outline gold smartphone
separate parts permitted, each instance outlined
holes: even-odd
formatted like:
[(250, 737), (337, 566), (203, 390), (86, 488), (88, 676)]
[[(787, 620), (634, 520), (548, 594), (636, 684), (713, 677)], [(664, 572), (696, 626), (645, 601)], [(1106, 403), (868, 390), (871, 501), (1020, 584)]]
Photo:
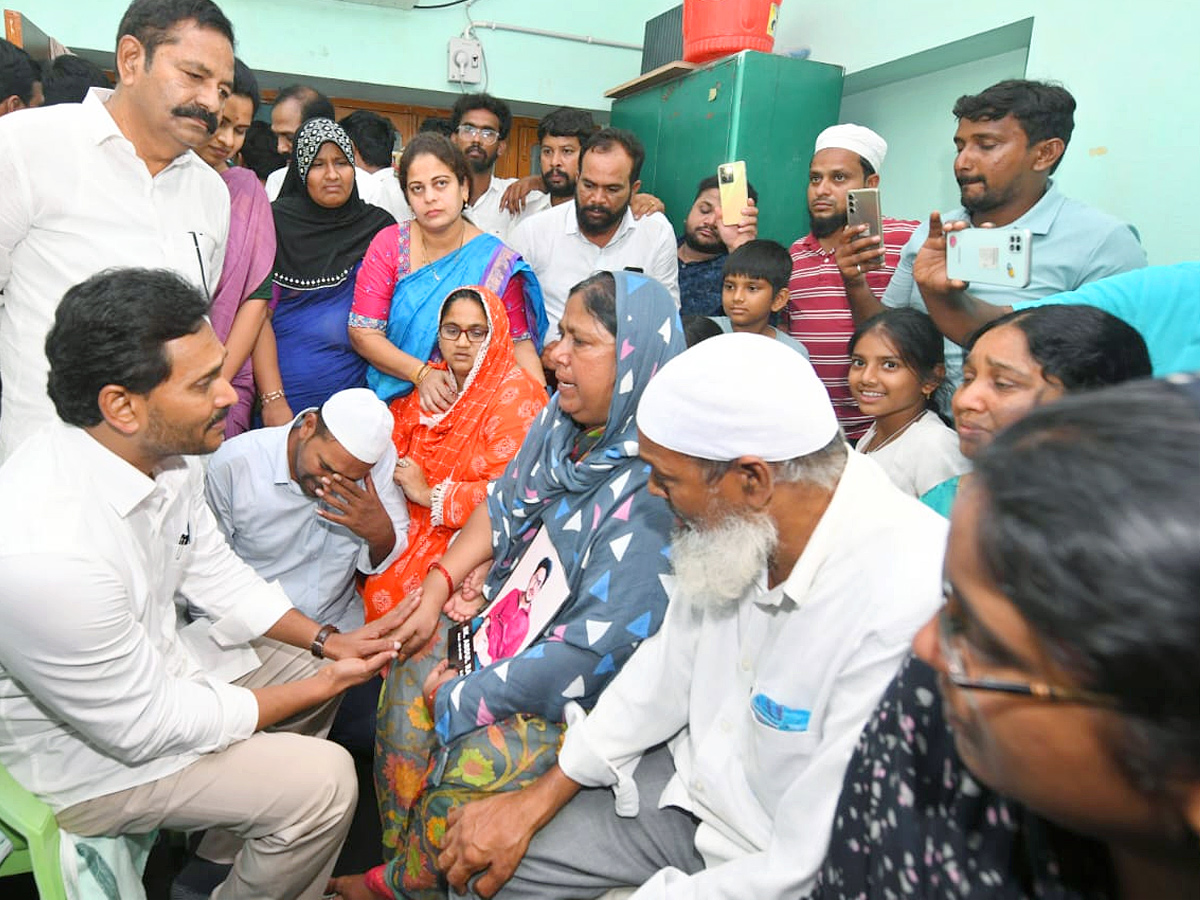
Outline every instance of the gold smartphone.
[(746, 166), (743, 160), (719, 165), (717, 174), (722, 213), (722, 223), (728, 226), (737, 226), (742, 218), (742, 209), (748, 205), (748, 193), (746, 171)]

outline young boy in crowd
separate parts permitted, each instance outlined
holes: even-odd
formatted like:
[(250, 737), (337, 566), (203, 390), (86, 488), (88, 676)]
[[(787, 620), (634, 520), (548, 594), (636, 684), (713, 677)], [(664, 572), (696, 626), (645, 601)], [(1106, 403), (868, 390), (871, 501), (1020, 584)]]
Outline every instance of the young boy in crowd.
[(748, 242), (729, 254), (723, 268), (722, 305), (726, 316), (713, 318), (724, 331), (755, 333), (774, 338), (808, 358), (807, 348), (783, 331), (772, 326), (772, 317), (786, 306), (789, 299), (788, 285), (793, 261), (788, 250), (775, 241), (761, 239)]

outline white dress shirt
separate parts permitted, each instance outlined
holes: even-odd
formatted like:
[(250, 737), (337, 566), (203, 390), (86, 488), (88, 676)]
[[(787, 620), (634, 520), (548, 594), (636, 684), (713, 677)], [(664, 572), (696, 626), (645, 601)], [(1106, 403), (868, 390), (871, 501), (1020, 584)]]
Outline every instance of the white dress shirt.
[(249, 431), (226, 441), (210, 459), (206, 475), (206, 496), (220, 527), (236, 554), (266, 580), (278, 580), (295, 607), (318, 623), (334, 624), (345, 633), (364, 624), (364, 606), (355, 589), (354, 571), (372, 574), (385, 570), (407, 547), (408, 512), (406, 500), (392, 479), (397, 455), (391, 444), (369, 473), (377, 493), (395, 528), (395, 547), (378, 566), (371, 566), (369, 544), (345, 527), (316, 516), (319, 500), (305, 494), (290, 476), (287, 443), (293, 424)]
[(203, 673), (177, 634), (177, 596), (212, 618), (216, 640), (232, 645), (249, 641), (270, 629), (291, 607), (280, 585), (265, 582), (231, 552), (204, 499), (201, 467), (197, 459), (173, 458), (151, 479), (83, 431), (58, 422), (29, 438), (0, 469), (0, 734), (0, 760), (19, 782), (57, 810), (100, 796), (157, 780), (254, 733), (259, 711), (253, 693)]
[(633, 815), (639, 800), (630, 774), (643, 751), (669, 738), (677, 772), (660, 797), (641, 800), (687, 809), (701, 821), (694, 840), (707, 868), (691, 877), (672, 867), (659, 872), (636, 893), (637, 900), (717, 897), (762, 900), (803, 896), (824, 858), (845, 769), (863, 727), (909, 647), (913, 635), (939, 607), (947, 521), (896, 489), (877, 465), (853, 451), (830, 503), (785, 583), (767, 591), (765, 577), (731, 608), (702, 608), (673, 593), (662, 629), (638, 648), (599, 699), (591, 714), (570, 726), (558, 762), (568, 776), (587, 786), (616, 785), (618, 814)]
[(367, 176), (373, 187), (374, 199), (369, 201), (391, 213), (398, 223), (411, 220), (413, 215), (401, 188), (395, 170), (390, 167), (385, 167)]
[(556, 338), (570, 288), (598, 270), (619, 271), (627, 267), (636, 267), (665, 286), (678, 306), (679, 300), (676, 239), (669, 221), (659, 212), (636, 219), (628, 208), (614, 235), (604, 247), (597, 246), (579, 230), (574, 200), (557, 206), (524, 220), (512, 230), (508, 242), (533, 268), (542, 289), (549, 325), (547, 341)]
[(112, 91), (93, 88), (81, 104), (60, 104), (0, 118), (0, 320), (0, 377), (4, 386), (0, 424), (0, 462), (25, 438), (57, 417), (46, 393), (48, 367), (43, 346), (60, 300), (68, 288), (115, 265), (170, 268), (193, 283), (215, 290), (221, 273), (229, 227), (230, 193), (219, 175), (189, 150), (153, 177), (104, 106)]
[(288, 166), (286, 165), (273, 171), (268, 175), (264, 185), (264, 189), (270, 202), (274, 202), (278, 198), (283, 182), (288, 170)]
[(520, 212), (514, 215), (509, 231), (516, 227), (519, 223), (543, 211), (550, 209), (553, 205), (551, 196), (547, 193), (535, 190), (526, 195), (525, 203)]
[(500, 200), (509, 186), (515, 182), (517, 178), (499, 178), (493, 175), (486, 191), (478, 197), (474, 203), (467, 206), (465, 212), (470, 220), (481, 230), (497, 237), (506, 243), (515, 215), (500, 208)]

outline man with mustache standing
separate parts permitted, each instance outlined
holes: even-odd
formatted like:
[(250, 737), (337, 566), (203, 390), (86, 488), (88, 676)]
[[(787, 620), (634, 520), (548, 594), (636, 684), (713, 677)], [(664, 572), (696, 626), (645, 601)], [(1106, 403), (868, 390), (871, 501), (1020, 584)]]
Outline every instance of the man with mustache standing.
[(0, 287), (5, 295), (0, 311), (0, 377), (3, 383), (3, 406), (0, 415), (0, 462), (40, 425), (55, 419), (46, 392), (47, 363), (42, 346), (64, 291), (102, 269), (125, 264), (169, 268), (210, 294), (220, 277), (229, 225), (230, 199), (221, 178), (191, 150), (212, 136), (233, 80), (233, 31), (229, 20), (211, 0), (134, 0), (119, 26), (115, 62), (118, 84), (115, 90), (92, 89), (82, 104), (65, 104), (0, 118)]
[[(960, 96), (953, 109), (956, 119), (954, 174), (960, 188), (962, 206), (944, 214), (932, 213), (929, 222), (917, 230), (904, 248), (895, 275), (882, 298), (882, 306), (926, 308), (928, 302), (954, 307), (973, 297), (1002, 307), (1075, 289), (1092, 281), (1146, 266), (1146, 255), (1130, 225), (1061, 194), (1051, 177), (1058, 166), (1072, 134), (1076, 104), (1071, 94), (1059, 85), (1031, 80), (1006, 80), (977, 94)], [(985, 226), (1031, 230), (1031, 282), (1023, 289), (950, 281), (946, 275), (946, 231)], [(946, 341), (946, 381), (953, 387), (961, 381), (962, 347)], [(855, 318), (861, 320), (883, 309), (879, 304), (868, 302), (854, 305)], [(945, 231), (942, 223), (957, 223)]]
[(570, 288), (598, 270), (618, 271), (627, 268), (639, 270), (663, 284), (678, 303), (679, 296), (674, 232), (665, 215), (655, 212), (637, 219), (630, 210), (630, 202), (640, 185), (639, 175), (645, 155), (644, 147), (634, 133), (607, 127), (592, 135), (583, 146), (573, 203), (563, 203), (517, 224), (507, 241), (532, 266), (542, 288), (549, 322), (549, 336), (557, 338), (557, 325), (563, 313)]
[(878, 187), (888, 143), (873, 130), (856, 124), (842, 124), (826, 128), (817, 138), (810, 165), (807, 198), (811, 231), (790, 246), (793, 268), (789, 286), (789, 301), (785, 311), (788, 334), (808, 349), (813, 366), (829, 393), (838, 419), (848, 438), (855, 441), (865, 433), (873, 420), (860, 412), (848, 386), (848, 345), (856, 324), (852, 311), (862, 305), (878, 304), (896, 269), (902, 249), (919, 223), (915, 221), (884, 217), (882, 248), (877, 238), (861, 237), (865, 226), (847, 227), (847, 196), (850, 190)]
[[(637, 900), (714, 897), (793, 898), (806, 894), (824, 857), (847, 763), (864, 724), (908, 650), (910, 639), (938, 606), (946, 525), (896, 488), (874, 462), (847, 449), (825, 390), (802, 355), (763, 335), (735, 334), (712, 337), (667, 363), (646, 388), (637, 413), (639, 453), (651, 469), (648, 489), (668, 502), (679, 521), (671, 546), (670, 602), (662, 629), (642, 643), (587, 716), (568, 709), (568, 729), (556, 764), (530, 786), (452, 811), (440, 865), (456, 890), (477, 870), (476, 895), (531, 898), (595, 896), (614, 886), (639, 886)], [(788, 397), (788, 415), (781, 415), (779, 398)]]
[(537, 130), (540, 174), (518, 179), (507, 188), (501, 200), (501, 208), (513, 213), (512, 225), (543, 210), (571, 201), (574, 197), (582, 148), (587, 139), (597, 130), (590, 111), (560, 106), (544, 116), (539, 122)]

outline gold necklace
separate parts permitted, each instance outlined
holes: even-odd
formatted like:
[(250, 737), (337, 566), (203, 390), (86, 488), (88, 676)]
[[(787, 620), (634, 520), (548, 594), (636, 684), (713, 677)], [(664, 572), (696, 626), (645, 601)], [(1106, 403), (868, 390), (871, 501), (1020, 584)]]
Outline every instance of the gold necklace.
[(875, 453), (887, 446), (901, 435), (912, 425), (924, 415), (926, 410), (923, 406), (918, 413), (877, 446), (873, 446), (868, 450), (865, 449), (861, 451), (865, 454)]
[[(428, 258), (426, 234), (418, 222), (417, 226), (421, 236), (423, 265), (428, 266), (434, 275), (436, 281), (440, 282), (440, 277), (434, 264), (435, 263)], [(465, 238), (466, 222), (460, 219), (461, 225), (459, 251), (465, 245)]]

